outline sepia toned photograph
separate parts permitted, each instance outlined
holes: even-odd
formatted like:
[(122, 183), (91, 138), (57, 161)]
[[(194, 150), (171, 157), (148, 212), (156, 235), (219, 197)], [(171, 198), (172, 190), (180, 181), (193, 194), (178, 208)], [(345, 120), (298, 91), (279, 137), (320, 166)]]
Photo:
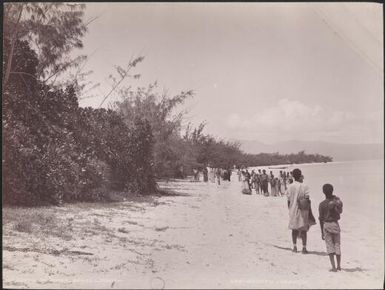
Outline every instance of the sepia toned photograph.
[(384, 84), (383, 4), (371, 2), (7, 2), (3, 6), (2, 145), (2, 287), (9, 289), (374, 289), (384, 289)]

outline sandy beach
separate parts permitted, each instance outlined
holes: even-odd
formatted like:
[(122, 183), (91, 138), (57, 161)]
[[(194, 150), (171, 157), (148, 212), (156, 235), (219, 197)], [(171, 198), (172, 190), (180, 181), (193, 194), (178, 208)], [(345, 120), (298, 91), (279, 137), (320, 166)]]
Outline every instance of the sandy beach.
[[(3, 287), (11, 288), (234, 288), (382, 288), (384, 271), (383, 250), (383, 224), (374, 222), (370, 217), (345, 210), (341, 221), (342, 235), (342, 271), (337, 273), (328, 272), (330, 265), (320, 233), (318, 224), (311, 228), (308, 237), (308, 255), (291, 252), (290, 232), (287, 227), (288, 215), (285, 197), (265, 197), (258, 195), (241, 195), (240, 184), (234, 177), (232, 182), (224, 182), (220, 185), (209, 183), (185, 181), (162, 183), (160, 187), (174, 190), (182, 195), (168, 196), (110, 204), (80, 204), (34, 209), (3, 209)], [(45, 231), (44, 227), (33, 226), (30, 233), (15, 230), (14, 214), (28, 215), (38, 210), (45, 216), (48, 225), (50, 218), (55, 220), (57, 231)]]
[[(195, 2), (189, 3), (124, 1), (120, 2), (49, 2), (7, 1), (3, 8), (3, 58), (2, 219), (3, 289), (30, 289), (385, 289), (384, 256), (384, 125), (383, 6), (379, 3), (333, 3)], [(309, 195), (316, 224), (309, 229), (306, 246), (289, 227), (288, 195), (290, 199), (290, 228), (302, 230), (315, 223), (308, 212), (308, 200), (301, 199)], [(251, 182), (262, 187), (267, 196), (248, 191)], [(320, 211), (325, 232), (322, 236), (319, 219)], [(332, 253), (339, 253), (335, 266)]]

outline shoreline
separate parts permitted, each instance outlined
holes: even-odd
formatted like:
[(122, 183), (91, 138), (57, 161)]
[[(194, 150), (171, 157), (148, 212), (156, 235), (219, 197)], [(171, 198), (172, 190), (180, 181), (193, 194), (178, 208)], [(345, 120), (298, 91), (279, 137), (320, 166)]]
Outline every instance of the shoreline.
[[(241, 183), (235, 180), (221, 184), (184, 181), (171, 182), (166, 185), (182, 195), (176, 196), (160, 196), (152, 202), (127, 201), (118, 203), (114, 206), (104, 205), (96, 207), (75, 204), (57, 208), (53, 207), (34, 211), (42, 215), (41, 222), (46, 222), (45, 227), (33, 227), (31, 233), (15, 231), (15, 220), (3, 225), (3, 287), (64, 288), (162, 288), (223, 288), (227, 289), (242, 288), (295, 288), (380, 288), (383, 281), (383, 230), (369, 217), (361, 217), (357, 212), (345, 211), (341, 220), (342, 236), (342, 273), (328, 273), (329, 263), (324, 243), (321, 239), (318, 224), (311, 228), (308, 235), (309, 256), (291, 252), (291, 237), (288, 227), (286, 197), (265, 197), (257, 194), (241, 195)], [(366, 222), (372, 222), (371, 227), (365, 227)], [(50, 220), (56, 221), (51, 225)]]
[[(247, 167), (251, 169), (258, 168), (267, 168), (270, 166), (279, 167), (283, 166), (290, 167), (296, 167), (314, 165), (334, 164), (354, 163), (359, 162), (367, 162), (371, 161), (375, 162), (375, 161), (379, 162), (380, 161), (384, 161), (384, 158), (380, 159), (373, 159), (353, 160), (340, 161), (322, 162), (305, 163), (289, 164), (285, 164), (269, 165), (257, 166)], [(277, 170), (278, 169), (279, 171), (279, 168), (275, 169)]]

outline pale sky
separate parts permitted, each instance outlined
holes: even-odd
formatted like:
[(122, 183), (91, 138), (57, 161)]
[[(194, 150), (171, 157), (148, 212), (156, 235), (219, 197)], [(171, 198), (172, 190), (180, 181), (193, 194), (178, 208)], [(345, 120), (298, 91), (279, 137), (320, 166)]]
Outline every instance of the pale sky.
[[(144, 56), (145, 60), (137, 66), (135, 73), (141, 73), (141, 80), (128, 80), (125, 85), (138, 86), (156, 81), (172, 95), (191, 89), (196, 95), (180, 109), (189, 109), (188, 120), (197, 125), (204, 120), (208, 123), (205, 132), (228, 139), (254, 140), (269, 143), (294, 139), (343, 143), (360, 143), (383, 142), (383, 89), (383, 40), (382, 5), (373, 3), (187, 3), (87, 3), (86, 20), (95, 16), (101, 16), (90, 24), (82, 52), (90, 56), (86, 68), (94, 71), (89, 80), (102, 84), (95, 92), (95, 97), (82, 100), (80, 105), (97, 107), (110, 88), (107, 80), (115, 65), (125, 66), (132, 57)], [(104, 105), (116, 100), (116, 96), (111, 96)]]

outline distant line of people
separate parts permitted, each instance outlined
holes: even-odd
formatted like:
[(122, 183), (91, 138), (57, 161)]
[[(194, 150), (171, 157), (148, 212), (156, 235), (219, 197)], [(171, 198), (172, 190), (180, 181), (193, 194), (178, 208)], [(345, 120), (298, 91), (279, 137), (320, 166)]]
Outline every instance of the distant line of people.
[(194, 181), (199, 181), (200, 179), (200, 174), (202, 173), (204, 182), (208, 182), (209, 181), (213, 183), (217, 183), (219, 186), (221, 182), (221, 180), (230, 181), (231, 181), (232, 170), (228, 168), (227, 169), (219, 168), (218, 168), (205, 167), (201, 170), (194, 168), (193, 171), (193, 177)]
[[(312, 211), (309, 193), (309, 187), (303, 183), (304, 179), (301, 170), (297, 168), (290, 172), (280, 170), (276, 177), (271, 170), (269, 175), (265, 169), (251, 170), (250, 173), (246, 167), (242, 169), (237, 169), (238, 180), (242, 182), (242, 193), (247, 194), (251, 194), (253, 189), (258, 194), (262, 194), (265, 196), (287, 196), (287, 204), (289, 212), (289, 223), (288, 227), (291, 231), (293, 246), (293, 252), (298, 252), (297, 247), (297, 240), (300, 236), (302, 240), (302, 253), (307, 255), (307, 233), (310, 227), (316, 224), (315, 218)], [(342, 212), (343, 204), (341, 200), (333, 194), (333, 186), (325, 183), (322, 189), (326, 199), (319, 204), (319, 219), (321, 230), (321, 238), (325, 240), (327, 253), (332, 267), (330, 271), (334, 272), (341, 271), (341, 248), (340, 227), (338, 221)], [(230, 181), (232, 170), (230, 169), (212, 168), (208, 167), (203, 169), (203, 177), (205, 182), (209, 181), (220, 184), (221, 179)], [(199, 170), (194, 170), (194, 179), (199, 181)], [(335, 255), (336, 261), (334, 259)]]
[[(242, 192), (246, 194), (251, 194), (253, 189), (255, 190), (257, 194), (262, 194), (265, 196), (283, 196), (287, 190), (287, 186), (293, 182), (293, 177), (290, 172), (279, 171), (279, 175), (275, 177), (272, 171), (270, 171), (270, 174), (267, 174), (265, 169), (258, 169), (258, 171), (252, 170), (251, 173), (246, 169), (238, 169), (237, 173), (238, 177), (238, 180), (243, 182), (242, 187)], [(270, 186), (270, 192), (268, 191)]]
[[(269, 196), (268, 185), (270, 182), (271, 196), (278, 196), (287, 195), (287, 204), (289, 212), (289, 223), (288, 227), (291, 231), (293, 246), (293, 252), (298, 252), (297, 247), (297, 239), (299, 236), (302, 240), (302, 253), (307, 255), (307, 233), (312, 225), (317, 224), (311, 208), (311, 203), (309, 193), (309, 187), (303, 183), (304, 177), (300, 169), (297, 168), (290, 172), (279, 171), (279, 177), (274, 177), (271, 171), (269, 176), (264, 169), (257, 172), (253, 170), (249, 173), (248, 169), (238, 170), (238, 175), (242, 183), (242, 193), (251, 195), (252, 189), (255, 189), (257, 194), (262, 192), (265, 196)], [(342, 212), (343, 204), (341, 200), (333, 194), (333, 186), (330, 184), (324, 184), (322, 190), (325, 195), (325, 200), (319, 204), (319, 219), (321, 230), (321, 238), (325, 241), (327, 254), (328, 254), (332, 268), (329, 270), (333, 272), (341, 271), (341, 246), (340, 227), (338, 221)], [(336, 257), (336, 262), (333, 258)]]

